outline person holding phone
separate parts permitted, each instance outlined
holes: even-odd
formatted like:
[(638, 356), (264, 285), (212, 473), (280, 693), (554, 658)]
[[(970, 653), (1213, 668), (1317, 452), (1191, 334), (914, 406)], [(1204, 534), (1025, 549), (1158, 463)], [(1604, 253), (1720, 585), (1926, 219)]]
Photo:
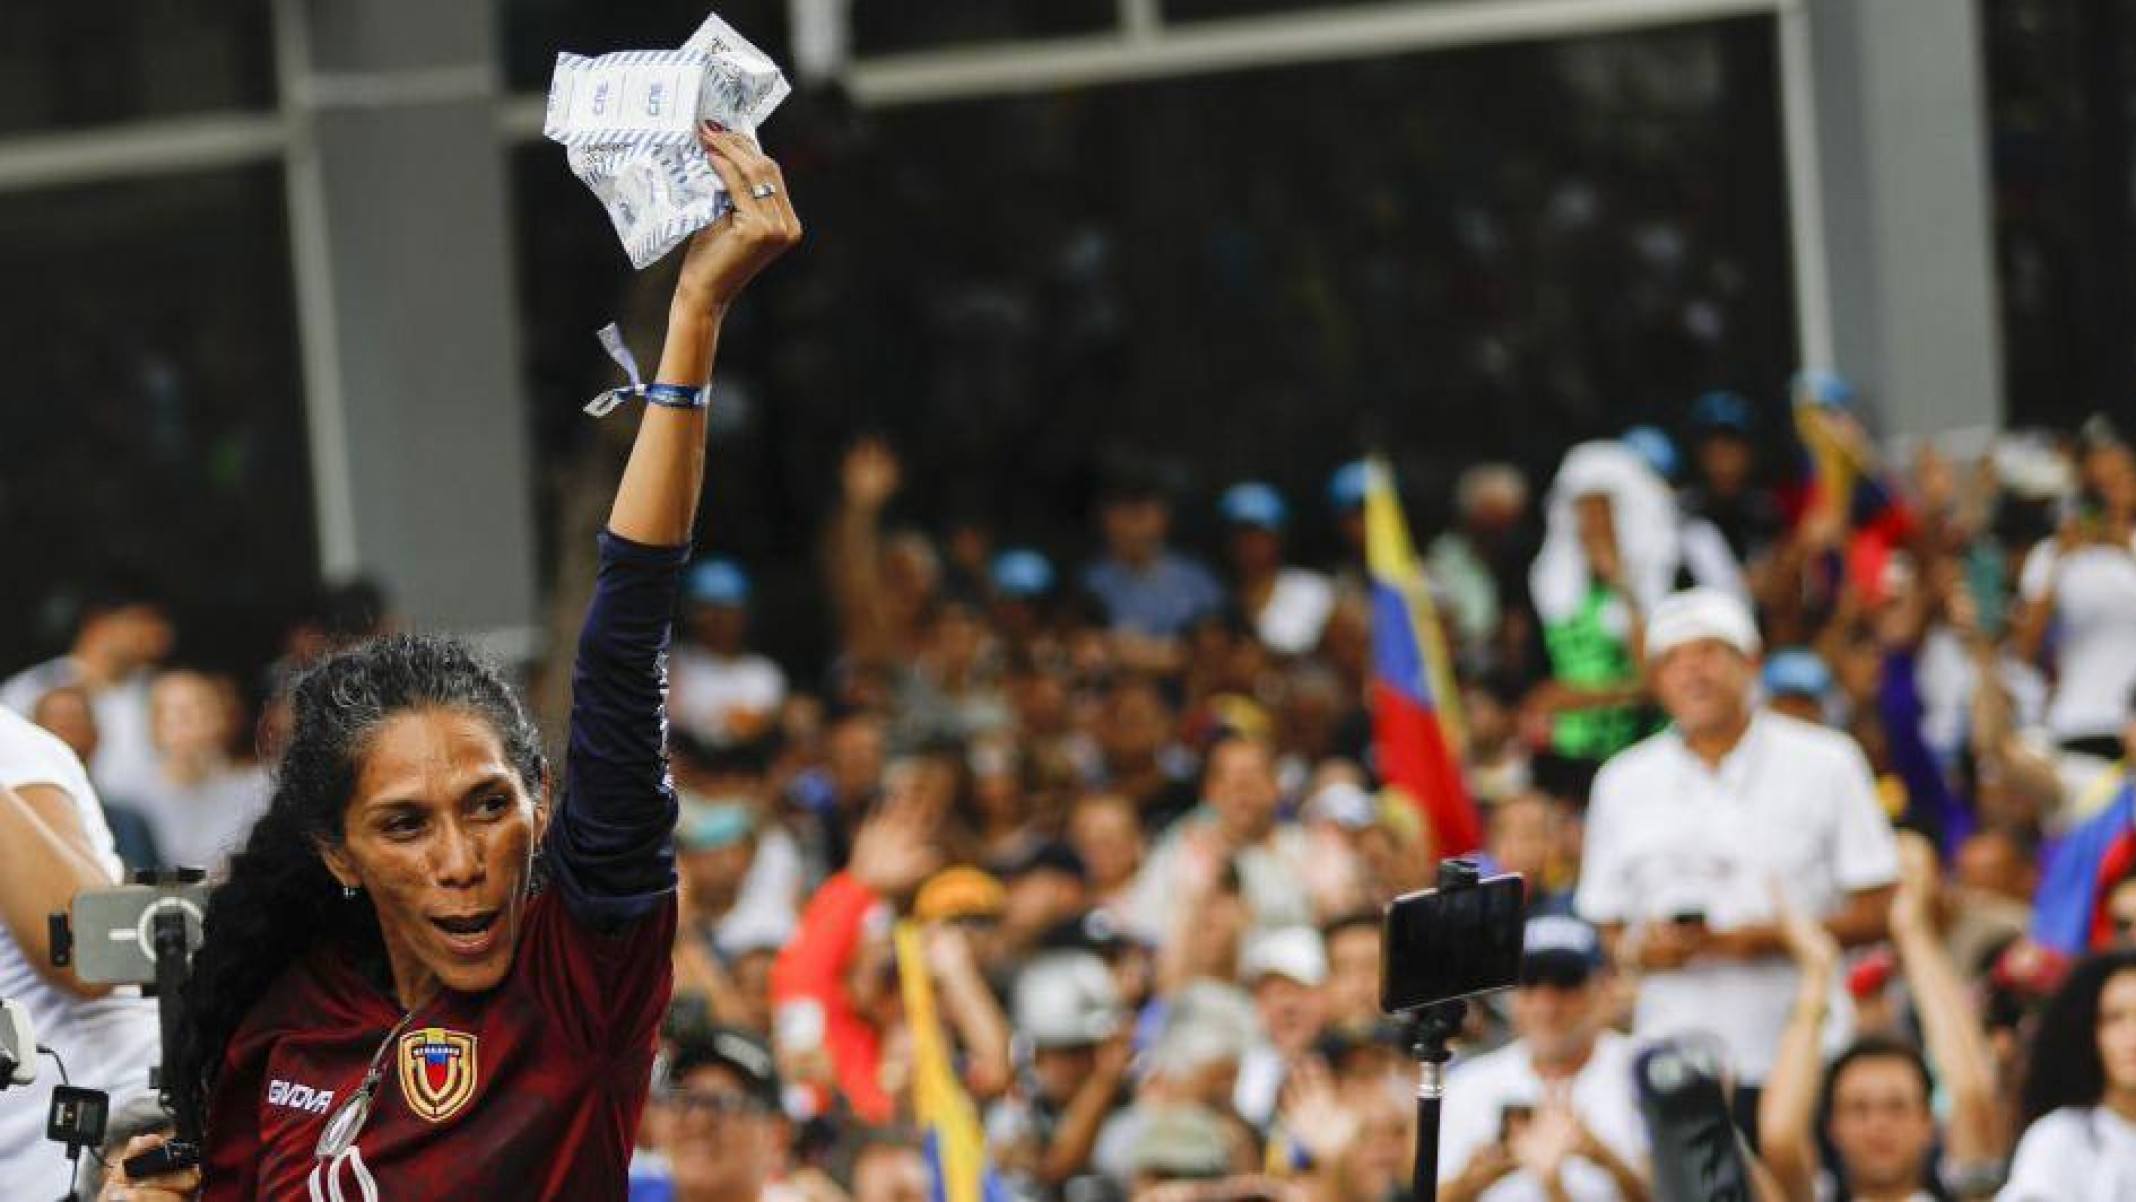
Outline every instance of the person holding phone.
[(201, 1166), (140, 1177), (115, 1160), (100, 1197), (138, 1202), (307, 1198), (620, 1198), (651, 1075), (655, 1031), (671, 994), (677, 802), (665, 761), (665, 651), (702, 486), (707, 420), (705, 392), (723, 319), (748, 282), (801, 236), (779, 168), (743, 136), (707, 126), (700, 137), (736, 208), (693, 238), (680, 269), (658, 373), (602, 537), (600, 574), (578, 645), (567, 761), (560, 779), (551, 774), (527, 709), (498, 672), (452, 639), (393, 635), (323, 661), (293, 687), (294, 724), (269, 807), (236, 857), (207, 914), (169, 1080), (205, 1125)]
[(1524, 932), (1521, 983), (1512, 996), (1511, 1016), (1517, 1039), (1505, 1047), (1458, 1065), (1449, 1078), (1440, 1136), (1440, 1198), (1446, 1202), (1639, 1202), (1649, 1196), (1644, 1167), (1648, 1146), (1634, 1091), (1632, 1041), (1607, 1028), (1603, 948), (1595, 929), (1566, 915), (1529, 919)]
[(1674, 724), (1607, 761), (1594, 784), (1574, 909), (1602, 928), (1619, 962), (1640, 972), (1633, 1034), (1646, 1039), (1706, 1031), (1721, 1040), (1738, 1084), (1735, 1103), (1746, 1131), (1755, 1127), (1757, 1088), (1768, 1074), (1794, 998), (1797, 977), (1777, 924), (1775, 880), (1790, 903), (1824, 923), (1844, 947), (1883, 939), (1899, 857), (1862, 748), (1844, 734), (1779, 714), (1754, 701), (1761, 641), (1748, 607), (1730, 594), (1691, 588), (1656, 605), (1645, 630), (1645, 651), (1657, 695)]

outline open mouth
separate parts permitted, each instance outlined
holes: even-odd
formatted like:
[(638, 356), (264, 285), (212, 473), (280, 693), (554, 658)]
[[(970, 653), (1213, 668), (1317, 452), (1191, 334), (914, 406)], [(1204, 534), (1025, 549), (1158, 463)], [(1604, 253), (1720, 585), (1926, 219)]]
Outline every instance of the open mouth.
[(501, 910), (490, 910), (474, 914), (446, 916), (432, 916), (429, 920), (445, 937), (448, 945), (464, 954), (480, 954), (489, 950), (493, 945)]

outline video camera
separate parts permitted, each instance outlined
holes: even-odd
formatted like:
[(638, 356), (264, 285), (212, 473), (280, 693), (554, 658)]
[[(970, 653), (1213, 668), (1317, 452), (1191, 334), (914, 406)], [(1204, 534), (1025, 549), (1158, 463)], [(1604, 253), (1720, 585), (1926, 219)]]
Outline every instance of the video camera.
[[(53, 966), (72, 969), (82, 981), (94, 984), (137, 985), (158, 1001), (162, 1056), (150, 1079), (173, 1121), (174, 1138), (148, 1153), (128, 1159), (125, 1170), (134, 1178), (152, 1176), (199, 1163), (202, 1117), (180, 1097), (162, 1066), (168, 1064), (179, 1036), (182, 1000), (192, 955), (202, 942), (204, 918), (211, 892), (202, 869), (176, 868), (136, 871), (131, 884), (77, 893), (69, 912), (49, 917)], [(47, 1137), (68, 1147), (70, 1159), (103, 1141), (109, 1099), (97, 1091), (71, 1090), (66, 1098), (55, 1093)]]

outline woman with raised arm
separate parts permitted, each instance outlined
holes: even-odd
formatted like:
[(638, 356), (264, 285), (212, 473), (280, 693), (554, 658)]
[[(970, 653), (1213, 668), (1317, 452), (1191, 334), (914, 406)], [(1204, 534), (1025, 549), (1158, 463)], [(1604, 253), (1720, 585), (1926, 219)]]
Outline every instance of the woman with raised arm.
[(705, 393), (723, 317), (750, 279), (798, 240), (801, 231), (778, 167), (741, 136), (709, 128), (700, 136), (736, 208), (690, 242), (675, 290), (660, 368), (602, 539), (599, 579), (578, 645), (567, 759), (561, 781), (551, 776), (524, 706), (493, 668), (450, 639), (399, 636), (360, 646), (324, 662), (294, 686), (294, 727), (269, 808), (236, 858), (208, 913), (171, 1078), (176, 1093), (205, 1116), (203, 1165), (135, 1182), (114, 1161), (104, 1199), (595, 1199), (623, 1197), (634, 1132), (648, 1091), (655, 1033), (669, 997), (675, 908), (672, 833), (678, 807), (665, 770), (663, 657), (702, 482), (706, 432)]

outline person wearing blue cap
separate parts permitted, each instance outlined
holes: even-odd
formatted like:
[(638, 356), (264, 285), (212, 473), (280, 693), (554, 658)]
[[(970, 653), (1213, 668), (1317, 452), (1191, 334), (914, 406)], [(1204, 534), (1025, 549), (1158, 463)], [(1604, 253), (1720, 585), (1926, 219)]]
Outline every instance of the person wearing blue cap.
[(1042, 633), (1047, 617), (1047, 602), (1053, 597), (1056, 581), (1053, 565), (1043, 553), (1027, 547), (1017, 547), (1002, 551), (990, 563), (988, 575), (988, 590), (991, 600), (991, 616), (998, 631), (1012, 648), (1028, 648)]
[(1632, 1040), (1609, 1029), (1602, 942), (1594, 927), (1565, 915), (1530, 919), (1525, 929), (1520, 983), (1510, 999), (1515, 1041), (1460, 1064), (1451, 1075), (1440, 1137), (1439, 1197), (1447, 1202), (1540, 1198), (1632, 1202), (1649, 1197), (1642, 1169), (1649, 1146), (1635, 1091)]
[(1100, 499), (1100, 517), (1105, 552), (1084, 567), (1080, 583), (1103, 607), (1114, 632), (1145, 644), (1138, 649), (1144, 657), (1163, 658), (1165, 643), (1181, 636), (1195, 621), (1223, 607), (1224, 592), (1213, 574), (1199, 561), (1167, 546), (1172, 512), (1161, 487), (1152, 479), (1122, 474), (1109, 481)]
[(677, 727), (712, 745), (748, 742), (769, 730), (786, 698), (788, 686), (784, 672), (772, 660), (747, 648), (748, 608), (752, 590), (750, 577), (738, 563), (723, 557), (707, 557), (694, 564), (685, 577), (683, 634), (671, 656), (669, 717)]
[(1274, 487), (1257, 480), (1234, 484), (1222, 494), (1219, 507), (1230, 533), (1229, 550), (1239, 608), (1252, 622), (1260, 641), (1281, 656), (1303, 655), (1316, 648), (1334, 603), (1334, 590), (1325, 576), (1308, 569), (1284, 565), (1282, 535), (1288, 516), (1284, 500)]
[(1747, 564), (1777, 543), (1786, 528), (1785, 516), (1776, 495), (1759, 480), (1756, 413), (1750, 401), (1737, 392), (1716, 389), (1700, 395), (1692, 404), (1689, 426), (1693, 477), (1683, 499), (1685, 514), (1704, 519), (1719, 531), (1739, 563)]
[(1778, 650), (1768, 656), (1761, 674), (1761, 683), (1771, 710), (1808, 722), (1822, 724), (1827, 720), (1827, 705), (1833, 685), (1833, 675), (1821, 657), (1811, 649), (1795, 647)]

